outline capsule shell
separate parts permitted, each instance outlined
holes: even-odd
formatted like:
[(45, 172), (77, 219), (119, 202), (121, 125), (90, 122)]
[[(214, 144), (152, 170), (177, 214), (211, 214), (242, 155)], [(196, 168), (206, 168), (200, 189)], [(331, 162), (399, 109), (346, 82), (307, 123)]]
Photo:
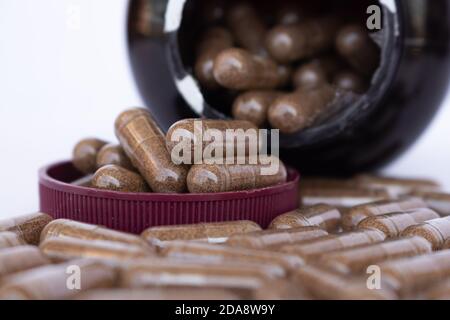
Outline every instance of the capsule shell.
[(12, 232), (11, 232), (4, 231), (0, 232), (0, 249), (8, 248), (13, 247), (20, 246), (25, 244), (24, 240), (16, 233)]
[(439, 218), (439, 215), (431, 209), (424, 208), (405, 213), (396, 213), (369, 217), (360, 222), (357, 227), (359, 229), (375, 229), (379, 230), (385, 234), (389, 238), (398, 237), (407, 228), (424, 222), (430, 220)]
[(355, 229), (360, 222), (365, 219), (372, 216), (378, 216), (392, 213), (396, 213), (407, 212), (415, 209), (426, 208), (427, 204), (419, 198), (402, 198), (404, 199), (395, 200), (379, 201), (371, 203), (361, 205), (353, 207), (347, 210), (342, 219), (342, 225), (345, 231), (349, 231)]
[(327, 84), (328, 84), (328, 77), (326, 71), (317, 63), (312, 62), (307, 64), (302, 65), (294, 72), (293, 79), (293, 83), (295, 88), (303, 90), (312, 90), (317, 89)]
[(436, 211), (442, 216), (450, 216), (450, 194), (435, 192), (420, 191), (416, 191), (411, 194), (413, 196), (420, 197), (426, 204), (430, 208)]
[(430, 243), (420, 237), (410, 237), (408, 238), (400, 239), (353, 248), (335, 252), (326, 253), (320, 258), (318, 263), (335, 271), (347, 274), (354, 273), (362, 273), (366, 271), (369, 266), (378, 264), (385, 261), (431, 253), (432, 249)]
[(108, 143), (99, 139), (89, 138), (81, 141), (76, 145), (73, 151), (73, 164), (81, 173), (87, 174), (94, 173), (97, 169), (97, 158), (98, 152)]
[(149, 192), (149, 188), (145, 180), (138, 174), (134, 172), (116, 165), (108, 165), (98, 169), (93, 178), (91, 183), (92, 187), (99, 189), (121, 192), (142, 193)]
[(415, 225), (408, 228), (402, 233), (402, 236), (417, 236), (422, 237), (431, 243), (434, 250), (439, 250), (443, 248), (447, 240), (450, 240), (450, 217), (444, 217), (446, 218), (441, 218), (427, 221), (421, 224)]
[[(287, 182), (287, 171), (283, 163), (277, 158), (273, 157), (275, 169), (272, 164), (273, 171), (269, 166), (260, 164), (256, 165), (249, 164), (221, 165), (194, 165), (189, 172), (187, 182), (190, 193), (215, 193), (247, 190), (260, 189)], [(266, 174), (264, 170), (269, 170)], [(274, 169), (277, 172), (273, 173)]]
[(341, 214), (339, 210), (331, 206), (319, 204), (311, 207), (297, 209), (297, 210), (281, 215), (273, 220), (269, 228), (272, 229), (286, 229), (310, 226), (317, 226), (329, 232), (333, 232), (338, 230), (340, 226)]
[(271, 104), (278, 98), (283, 94), (277, 91), (259, 91), (255, 90), (246, 92), (237, 97), (233, 104), (232, 111), (233, 117), (238, 120), (243, 120), (248, 121), (254, 124), (259, 127), (261, 127), (266, 123), (268, 110)]
[(136, 170), (133, 166), (130, 160), (126, 155), (123, 149), (120, 145), (112, 144), (108, 144), (103, 147), (99, 152), (97, 156), (97, 168), (101, 168), (105, 166), (111, 165), (115, 165), (131, 171), (135, 171)]
[(306, 226), (283, 230), (267, 230), (254, 232), (246, 234), (239, 234), (230, 237), (226, 243), (229, 246), (246, 248), (251, 249), (257, 249), (276, 250), (278, 247), (290, 244), (297, 243), (326, 236), (328, 233), (322, 229), (312, 226)]
[(145, 109), (136, 108), (125, 111), (118, 117), (115, 124), (116, 134), (125, 152), (131, 160), (133, 164), (140, 172), (154, 192), (165, 193), (176, 193), (184, 192), (186, 188), (187, 167), (179, 166), (173, 163), (170, 155), (165, 146), (165, 138), (161, 130), (149, 112)]
[(32, 214), (26, 215), (9, 219), (0, 220), (0, 232), (4, 231), (8, 231), (13, 232), (20, 236), (26, 243), (34, 245), (39, 245), (40, 235), (45, 226), (52, 221), (52, 218), (48, 215), (44, 213), (34, 213)]
[(223, 243), (231, 236), (237, 234), (243, 234), (251, 232), (260, 231), (261, 227), (253, 221), (232, 221), (231, 222), (211, 223), (204, 223), (189, 225), (167, 226), (149, 228), (142, 233), (141, 237), (151, 243), (158, 242), (162, 242), (180, 240), (188, 240), (205, 241), (211, 243)]
[(40, 252), (39, 248), (32, 246), (16, 246), (18, 247), (9, 248), (0, 250), (0, 280), (9, 275), (19, 272), (42, 266), (50, 263), (50, 261)]
[(3, 285), (0, 289), (0, 299), (11, 300), (58, 300), (69, 299), (80, 293), (80, 290), (75, 290), (68, 285), (68, 276), (78, 270), (80, 277), (81, 290), (85, 291), (91, 289), (112, 287), (116, 281), (116, 273), (113, 267), (97, 261), (87, 260), (78, 260), (66, 264), (45, 266), (19, 273), (5, 279)]

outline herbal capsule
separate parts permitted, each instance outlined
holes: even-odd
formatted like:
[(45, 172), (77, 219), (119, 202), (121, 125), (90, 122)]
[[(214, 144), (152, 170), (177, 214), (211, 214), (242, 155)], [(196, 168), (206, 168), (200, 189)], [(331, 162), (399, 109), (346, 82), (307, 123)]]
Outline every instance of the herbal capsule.
[(347, 25), (340, 30), (336, 39), (336, 46), (339, 53), (352, 67), (360, 73), (367, 76), (372, 76), (375, 71), (378, 67), (380, 63), (380, 49), (370, 37), (367, 31), (362, 27), (358, 25)]
[(281, 215), (273, 220), (269, 228), (272, 229), (287, 229), (299, 227), (313, 226), (317, 226), (329, 232), (337, 231), (340, 225), (341, 217), (341, 213), (336, 208), (326, 205), (319, 204), (311, 207), (297, 209), (297, 210)]
[(246, 234), (238, 234), (230, 237), (226, 243), (229, 246), (253, 249), (275, 249), (281, 246), (306, 241), (326, 236), (328, 233), (320, 228), (311, 226), (306, 226), (283, 230), (267, 230), (254, 232)]
[(0, 289), (0, 299), (11, 300), (57, 300), (70, 299), (81, 292), (75, 288), (68, 285), (68, 280), (71, 274), (78, 274), (82, 291), (98, 288), (105, 288), (112, 287), (116, 281), (116, 273), (113, 267), (97, 261), (87, 260), (78, 260), (66, 264), (45, 266), (37, 268), (10, 276), (4, 280), (3, 285)]
[(450, 250), (446, 250), (411, 258), (407, 258), (383, 263), (380, 266), (384, 281), (392, 287), (397, 292), (402, 296), (405, 297), (413, 293), (417, 293), (450, 276)]
[(84, 240), (102, 240), (122, 243), (135, 245), (146, 246), (146, 242), (138, 236), (109, 229), (100, 226), (88, 224), (70, 220), (60, 219), (53, 221), (46, 226), (42, 232), (41, 237), (41, 242), (53, 238), (66, 238), (66, 237)]
[(136, 108), (125, 111), (118, 117), (115, 124), (116, 134), (125, 152), (129, 157), (134, 165), (140, 172), (154, 192), (165, 193), (171, 193), (184, 192), (186, 188), (187, 167), (179, 166), (174, 164), (168, 151), (165, 146), (165, 138), (163, 133), (149, 112), (145, 109)]
[(76, 145), (73, 151), (73, 164), (81, 173), (87, 174), (94, 173), (97, 169), (97, 156), (102, 147), (108, 143), (104, 141), (97, 139), (92, 138), (88, 138), (81, 141)]
[(206, 32), (203, 36), (197, 49), (197, 59), (195, 65), (195, 74), (197, 79), (201, 85), (209, 89), (215, 89), (220, 87), (214, 77), (213, 71), (214, 67), (214, 62), (218, 54), (224, 50), (233, 47), (233, 37), (229, 31), (220, 27), (215, 27), (206, 31)]
[(345, 231), (349, 231), (355, 229), (360, 222), (369, 217), (374, 216), (378, 216), (393, 213), (398, 213), (410, 211), (415, 209), (426, 208), (427, 206), (425, 202), (418, 198), (402, 198), (404, 199), (395, 200), (379, 201), (371, 203), (361, 205), (350, 208), (347, 211), (343, 216), (342, 221), (342, 225)]
[(444, 217), (446, 218), (441, 218), (427, 221), (421, 224), (415, 225), (408, 228), (402, 233), (402, 236), (419, 236), (424, 238), (430, 242), (434, 250), (439, 250), (443, 248), (447, 240), (450, 240), (450, 217)]
[(142, 233), (141, 237), (151, 243), (156, 241), (158, 242), (162, 242), (178, 240), (188, 240), (205, 241), (211, 243), (223, 243), (231, 236), (235, 234), (243, 234), (251, 232), (260, 231), (261, 227), (253, 221), (233, 221), (232, 222), (210, 223), (204, 223), (188, 225), (154, 227), (146, 230)]
[(2, 231), (0, 233), (0, 249), (8, 248), (13, 247), (20, 246), (25, 244), (24, 240), (16, 233), (12, 232)]
[(431, 245), (425, 239), (418, 237), (411, 237), (406, 238), (353, 248), (340, 251), (327, 253), (322, 256), (318, 262), (321, 266), (325, 266), (342, 273), (360, 273), (365, 272), (368, 267), (387, 260), (392, 260), (400, 258), (409, 257), (430, 253), (432, 252)]
[(289, 81), (291, 70), (285, 66), (279, 65), (272, 59), (251, 54), (250, 52), (243, 49), (234, 48), (224, 50), (218, 54), (214, 62), (214, 76), (217, 82), (222, 86), (228, 89), (237, 90), (260, 90), (264, 89), (269, 90), (284, 86)]
[(268, 118), (272, 127), (279, 129), (282, 133), (291, 134), (309, 127), (313, 125), (318, 120), (320, 116), (324, 114), (336, 97), (336, 91), (331, 87), (326, 85), (314, 90), (300, 91), (290, 94), (284, 95), (275, 100), (269, 109)]
[(118, 166), (116, 165), (108, 165), (98, 169), (93, 178), (91, 183), (92, 187), (99, 189), (121, 192), (142, 193), (149, 192), (149, 188), (146, 182), (142, 177), (142, 176), (134, 172)]
[(0, 280), (6, 276), (15, 273), (38, 267), (44, 265), (51, 263), (41, 252), (38, 247), (30, 246), (16, 246), (18, 247), (9, 248), (0, 250)]
[(354, 247), (382, 242), (386, 239), (386, 236), (381, 232), (377, 230), (362, 230), (354, 232), (332, 235), (298, 244), (290, 245), (280, 248), (280, 251), (300, 256), (301, 258), (312, 260), (317, 258), (321, 255), (325, 253)]
[(415, 191), (410, 195), (420, 197), (425, 202), (428, 207), (436, 211), (442, 216), (450, 216), (450, 194), (434, 192), (419, 191)]
[(73, 238), (51, 238), (44, 241), (40, 246), (41, 251), (49, 258), (54, 261), (66, 261), (81, 258), (90, 258), (106, 260), (119, 261), (144, 257), (151, 255), (152, 251), (148, 250), (142, 246), (128, 244), (116, 242), (99, 240), (85, 240)]
[[(194, 165), (189, 172), (187, 180), (188, 188), (191, 193), (215, 193), (237, 191), (259, 189), (287, 182), (287, 172), (285, 166), (278, 158), (272, 157), (273, 162), (270, 170), (268, 165), (263, 164), (254, 165), (250, 164), (220, 165)], [(266, 174), (264, 170), (268, 170)]]
[(13, 232), (20, 236), (26, 243), (34, 245), (39, 245), (40, 235), (45, 226), (52, 221), (52, 218), (48, 215), (44, 213), (36, 213), (9, 219), (0, 220), (0, 231), (8, 231)]
[(238, 120), (243, 120), (248, 121), (254, 124), (259, 127), (261, 127), (266, 123), (267, 119), (267, 113), (270, 106), (274, 101), (282, 95), (282, 93), (277, 91), (249, 91), (244, 93), (237, 97), (233, 104), (232, 111), (233, 117)]
[(328, 84), (328, 77), (326, 71), (317, 63), (312, 62), (307, 64), (302, 65), (294, 72), (293, 79), (293, 84), (295, 88), (303, 90), (310, 90), (317, 89), (324, 85)]
[(407, 228), (424, 222), (430, 220), (439, 218), (439, 215), (431, 209), (423, 208), (406, 213), (396, 213), (369, 217), (360, 222), (357, 227), (359, 229), (374, 229), (379, 230), (385, 234), (389, 238), (398, 237)]
[(365, 79), (359, 75), (351, 71), (342, 71), (334, 77), (333, 83), (336, 87), (345, 91), (349, 91), (353, 92), (357, 94), (362, 94), (367, 91), (368, 85)]
[(257, 263), (265, 264), (266, 263), (279, 265), (286, 270), (290, 270), (303, 265), (303, 259), (293, 255), (269, 251), (259, 250), (254, 250), (242, 248), (236, 248), (227, 246), (206, 244), (193, 242), (183, 242), (177, 241), (169, 243), (162, 248), (160, 252), (161, 255), (168, 258), (187, 259), (203, 259), (215, 261), (231, 261)]
[(124, 168), (128, 170), (135, 171), (135, 169), (132, 164), (130, 160), (126, 155), (123, 149), (120, 145), (112, 144), (108, 144), (103, 147), (99, 152), (97, 156), (97, 168), (101, 168), (108, 165), (115, 165)]

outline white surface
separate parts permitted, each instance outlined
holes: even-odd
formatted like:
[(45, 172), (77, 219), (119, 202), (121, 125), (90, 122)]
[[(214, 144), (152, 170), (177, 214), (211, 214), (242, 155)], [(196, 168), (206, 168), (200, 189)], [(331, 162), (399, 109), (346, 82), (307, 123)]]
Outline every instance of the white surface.
[[(70, 158), (72, 148), (76, 141), (85, 136), (96, 136), (110, 140), (114, 139), (112, 126), (115, 117), (123, 108), (142, 104), (135, 88), (129, 66), (125, 40), (126, 0), (0, 0), (0, 135), (1, 139), (0, 176), (0, 218), (34, 211), (38, 209), (37, 168), (52, 161)], [(407, 154), (385, 171), (389, 174), (411, 176), (419, 176), (435, 178), (445, 184), (446, 188), (450, 190), (450, 152), (448, 141), (450, 134), (450, 99), (446, 101), (447, 107), (442, 110), (429, 130)]]

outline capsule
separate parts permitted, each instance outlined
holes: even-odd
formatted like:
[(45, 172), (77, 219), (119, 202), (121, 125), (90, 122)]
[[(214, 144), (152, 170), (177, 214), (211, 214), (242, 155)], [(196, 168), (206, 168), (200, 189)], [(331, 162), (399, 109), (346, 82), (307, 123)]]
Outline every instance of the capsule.
[(232, 221), (231, 222), (209, 223), (204, 223), (188, 225), (154, 227), (146, 230), (142, 233), (141, 237), (151, 243), (158, 242), (162, 242), (180, 240), (191, 241), (189, 240), (204, 241), (210, 243), (223, 243), (231, 236), (237, 234), (243, 234), (257, 231), (261, 231), (261, 227), (253, 221)]
[(69, 282), (70, 276), (76, 273), (80, 275), (79, 277), (81, 290), (85, 291), (97, 288), (108, 288), (114, 286), (116, 279), (116, 273), (113, 267), (97, 261), (87, 260), (78, 260), (65, 264), (44, 266), (10, 276), (5, 279), (3, 285), (0, 289), (0, 299), (9, 300), (60, 300), (69, 299), (82, 292), (76, 288), (77, 282)]
[(331, 86), (323, 86), (320, 88), (315, 90), (303, 91), (298, 91), (294, 93), (285, 95), (275, 100), (269, 109), (268, 116), (269, 121), (272, 127), (279, 129), (281, 133), (290, 134), (307, 128), (311, 126), (324, 114), (336, 97), (336, 92)]
[(149, 192), (149, 188), (145, 180), (138, 174), (134, 172), (116, 165), (108, 165), (98, 169), (93, 178), (91, 183), (92, 187), (99, 189), (121, 192), (142, 193)]
[(285, 85), (289, 80), (291, 73), (289, 67), (279, 65), (271, 59), (254, 55), (244, 49), (230, 48), (219, 53), (214, 61), (214, 78), (222, 87), (233, 90), (271, 90)]
[(289, 301), (296, 301), (311, 300), (311, 297), (308, 293), (303, 286), (298, 285), (294, 283), (289, 279), (285, 280), (273, 280), (266, 282), (259, 288), (255, 290), (251, 299), (252, 300), (274, 301), (275, 300), (284, 301), (288, 300)]
[(428, 207), (436, 211), (442, 216), (450, 216), (450, 194), (445, 193), (433, 192), (419, 191), (415, 191), (410, 195), (420, 197), (425, 202)]
[(261, 17), (253, 7), (246, 3), (237, 3), (228, 9), (226, 20), (227, 18), (227, 23), (238, 45), (254, 54), (261, 55), (266, 55), (266, 51), (264, 46), (264, 42), (267, 31), (267, 27)]
[(344, 230), (349, 231), (355, 229), (360, 222), (369, 217), (374, 216), (378, 216), (392, 213), (396, 213), (407, 212), (413, 210), (427, 207), (427, 204), (419, 198), (402, 198), (404, 199), (395, 200), (379, 201), (371, 203), (359, 205), (348, 209), (343, 216), (342, 221), (342, 225)]
[(89, 174), (94, 173), (97, 169), (97, 156), (99, 152), (108, 142), (99, 139), (89, 138), (80, 141), (75, 147), (73, 151), (73, 166), (81, 172), (85, 174)]
[(385, 261), (431, 253), (432, 252), (432, 248), (429, 242), (420, 237), (407, 237), (409, 238), (400, 239), (353, 248), (340, 251), (327, 253), (322, 256), (318, 261), (320, 265), (345, 274), (356, 273), (362, 273), (366, 272), (367, 268), (372, 265), (378, 264)]
[(107, 144), (100, 150), (97, 156), (97, 168), (101, 168), (108, 165), (115, 165), (126, 169), (132, 171), (137, 170), (133, 166), (130, 160), (126, 155), (123, 149), (120, 145), (112, 144)]
[(24, 240), (16, 233), (12, 232), (11, 232), (4, 231), (0, 232), (0, 249), (8, 248), (13, 247), (20, 246), (25, 244)]
[(341, 89), (345, 91), (349, 91), (358, 94), (362, 94), (367, 91), (368, 85), (365, 79), (359, 75), (351, 71), (343, 71), (334, 76), (333, 83), (336, 88)]
[[(245, 141), (241, 142), (235, 139), (236, 135), (242, 130), (243, 135), (248, 134), (253, 136), (257, 141), (258, 135), (257, 126), (247, 121), (231, 120), (185, 119), (177, 122), (170, 127), (166, 136), (166, 145), (170, 154), (180, 155), (183, 159), (190, 164), (194, 164), (200, 160), (208, 159), (207, 149), (223, 148), (223, 156), (227, 156), (227, 149), (233, 146), (234, 154), (238, 154), (238, 151), (245, 151), (246, 154), (250, 150)], [(215, 131), (218, 135), (222, 137), (221, 141), (204, 141), (207, 134), (214, 134)], [(185, 155), (184, 150), (186, 145), (188, 146), (187, 150), (190, 151), (190, 155)], [(235, 133), (232, 136), (226, 131)], [(211, 153), (211, 157), (216, 155)], [(257, 145), (258, 141), (253, 142)], [(184, 149), (179, 150), (180, 146)], [(184, 153), (181, 155), (181, 151)]]
[(153, 252), (142, 246), (128, 244), (116, 242), (99, 240), (85, 240), (73, 238), (50, 238), (41, 243), (40, 248), (43, 253), (50, 259), (57, 262), (62, 261), (66, 261), (81, 258), (89, 258), (114, 261), (124, 261), (128, 259), (132, 259), (145, 257), (151, 255)]
[(406, 258), (398, 260), (390, 261), (380, 264), (380, 268), (385, 282), (403, 297), (422, 291), (450, 276), (450, 250), (446, 250), (411, 258)]
[(396, 213), (369, 217), (360, 222), (357, 227), (359, 229), (374, 229), (378, 230), (382, 232), (389, 238), (398, 237), (407, 228), (424, 222), (430, 220), (439, 218), (439, 215), (431, 209), (423, 208), (404, 213)]
[(220, 165), (194, 165), (189, 172), (187, 180), (188, 188), (191, 193), (214, 193), (238, 191), (258, 189), (264, 188), (284, 183), (287, 181), (287, 172), (283, 163), (277, 158), (273, 157), (273, 162), (270, 166), (261, 164), (255, 165), (250, 164)]
[(52, 221), (52, 218), (48, 215), (44, 213), (34, 213), (32, 214), (26, 215), (10, 219), (0, 220), (0, 232), (5, 231), (9, 231), (15, 233), (23, 239), (26, 243), (34, 245), (39, 245), (40, 235), (45, 226)]
[(288, 63), (315, 56), (322, 52), (326, 51), (332, 47), (334, 43), (337, 29), (340, 24), (339, 19), (332, 17), (321, 17), (323, 18), (310, 19), (302, 23), (291, 25), (279, 25), (269, 31), (266, 37), (265, 43), (270, 56), (280, 63)]
[(328, 77), (326, 71), (322, 68), (320, 64), (312, 62), (307, 64), (302, 65), (294, 72), (293, 77), (293, 84), (295, 88), (302, 90), (312, 90), (317, 89), (327, 84), (328, 84)]
[(387, 238), (384, 234), (378, 230), (362, 230), (354, 232), (337, 234), (338, 235), (331, 235), (321, 238), (298, 244), (283, 246), (280, 251), (296, 255), (308, 260), (315, 260), (323, 254), (334, 251), (352, 248), (359, 246), (382, 242)]
[(42, 232), (41, 237), (41, 242), (53, 238), (66, 238), (66, 237), (84, 240), (102, 240), (134, 245), (143, 246), (147, 246), (146, 242), (138, 236), (105, 228), (100, 226), (88, 224), (70, 220), (59, 219), (53, 221), (46, 226)]
[(19, 246), (0, 250), (0, 280), (9, 275), (19, 272), (42, 266), (50, 263), (50, 261), (40, 252), (39, 248), (32, 246)]
[(269, 228), (272, 229), (286, 229), (310, 226), (317, 226), (329, 232), (334, 232), (338, 230), (340, 226), (341, 214), (339, 210), (328, 205), (319, 204), (311, 207), (297, 209), (297, 210), (281, 215), (273, 220)]
[(197, 79), (201, 85), (208, 89), (215, 89), (219, 87), (217, 81), (215, 80), (213, 71), (214, 67), (214, 62), (218, 54), (224, 50), (233, 47), (233, 37), (229, 31), (221, 27), (215, 27), (208, 30), (203, 36), (197, 49), (197, 59), (195, 65), (195, 74)]
[(149, 112), (145, 109), (134, 108), (123, 112), (117, 119), (115, 124), (116, 134), (125, 152), (131, 160), (133, 164), (139, 171), (145, 179), (153, 191), (159, 193), (181, 193), (186, 191), (186, 186), (187, 168), (183, 166), (179, 166), (174, 164), (168, 151), (165, 146), (165, 138), (163, 133)]
[(238, 120), (243, 120), (248, 121), (261, 128), (267, 121), (267, 116), (268, 110), (271, 104), (278, 98), (283, 94), (277, 91), (267, 91), (257, 90), (255, 91), (249, 91), (244, 93), (237, 97), (233, 104), (232, 111), (233, 117)]
[(92, 181), (93, 175), (91, 174), (89, 174), (71, 182), (72, 185), (82, 187), (92, 187)]
[(362, 27), (358, 25), (347, 25), (340, 30), (336, 38), (336, 47), (340, 55), (356, 70), (363, 75), (371, 77), (378, 67), (380, 63), (380, 49), (376, 43), (371, 39), (367, 31)]
[(415, 225), (408, 228), (402, 233), (402, 236), (418, 236), (422, 237), (431, 243), (434, 250), (439, 250), (443, 248), (447, 240), (450, 240), (450, 217), (444, 217), (446, 218), (441, 218), (427, 221), (421, 224)]
[(251, 249), (264, 249), (269, 250), (271, 249), (276, 250), (278, 247), (295, 243), (300, 243), (305, 241), (327, 236), (328, 234), (325, 230), (312, 226), (307, 226), (301, 227), (283, 230), (267, 230), (254, 232), (246, 234), (239, 234), (230, 237), (226, 243), (229, 246), (246, 248)]

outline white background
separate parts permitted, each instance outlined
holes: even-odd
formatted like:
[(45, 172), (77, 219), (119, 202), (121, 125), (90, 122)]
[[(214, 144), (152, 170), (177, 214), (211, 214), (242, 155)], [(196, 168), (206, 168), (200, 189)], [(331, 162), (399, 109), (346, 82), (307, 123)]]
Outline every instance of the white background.
[[(37, 175), (38, 168), (55, 160), (68, 159), (77, 140), (86, 136), (96, 136), (109, 140), (114, 139), (112, 126), (115, 116), (126, 107), (138, 105), (142, 103), (134, 85), (129, 65), (126, 46), (125, 27), (127, 0), (0, 0), (0, 218), (38, 210)], [(436, 178), (450, 190), (450, 150), (449, 146), (450, 130), (450, 97), (444, 107), (427, 132), (408, 153), (385, 170), (387, 174)]]

